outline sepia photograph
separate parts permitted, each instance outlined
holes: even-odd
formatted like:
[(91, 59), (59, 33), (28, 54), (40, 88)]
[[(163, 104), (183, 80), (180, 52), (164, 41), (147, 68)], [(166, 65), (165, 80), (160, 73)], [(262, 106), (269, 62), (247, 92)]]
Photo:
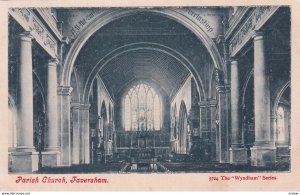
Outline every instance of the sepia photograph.
[[(222, 182), (257, 183), (268, 181), (269, 185), (284, 181), (283, 175), (295, 174), (292, 168), (298, 165), (292, 152), (299, 150), (299, 134), (292, 124), (291, 78), (292, 66), (292, 5), (233, 5), (203, 6), (197, 5), (165, 6), (79, 6), (71, 6), (56, 4), (44, 6), (40, 4), (33, 6), (13, 4), (7, 8), (5, 24), (0, 23), (7, 29), (6, 43), (7, 57), (5, 66), (6, 82), (7, 127), (1, 129), (8, 132), (6, 138), (0, 138), (8, 145), (2, 146), (7, 163), (2, 167), (15, 186), (56, 184), (62, 186), (78, 184), (83, 185), (113, 185), (115, 177), (128, 179), (127, 189), (139, 189), (131, 183), (147, 178), (159, 183), (170, 182), (176, 177), (190, 178), (194, 184), (198, 177), (212, 185), (218, 185)], [(140, 189), (153, 190), (152, 188), (165, 189), (145, 181)], [(227, 190), (223, 184), (216, 188)], [(181, 188), (189, 190), (191, 184)], [(141, 188), (147, 184), (150, 188)]]

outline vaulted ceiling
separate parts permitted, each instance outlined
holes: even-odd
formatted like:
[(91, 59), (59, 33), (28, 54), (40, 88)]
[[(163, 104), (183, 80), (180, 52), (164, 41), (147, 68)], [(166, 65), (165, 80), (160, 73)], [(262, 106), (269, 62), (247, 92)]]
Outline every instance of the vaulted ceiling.
[(121, 90), (120, 86), (129, 82), (132, 83), (141, 80), (141, 81), (145, 80), (149, 81), (150, 79), (157, 83), (165, 92), (171, 96), (175, 94), (177, 88), (187, 76), (189, 72), (181, 63), (172, 57), (168, 55), (161, 52), (152, 50), (144, 49), (138, 49), (140, 50), (130, 51), (122, 54), (113, 60), (104, 67), (99, 73), (100, 76), (104, 82), (109, 85), (108, 90), (113, 94), (118, 94)]
[[(202, 44), (195, 35), (179, 23), (164, 17), (147, 13), (137, 13), (137, 14), (121, 18), (108, 24), (97, 31), (88, 41), (79, 54), (75, 64), (87, 76), (96, 64), (102, 67), (101, 62), (103, 58), (113, 51), (126, 45), (144, 42), (157, 44), (170, 48), (178, 53), (200, 69), (207, 64), (207, 58), (203, 58), (203, 55), (208, 55), (206, 50)], [(125, 51), (117, 55), (104, 65), (98, 73), (106, 86), (112, 97), (120, 96), (123, 88), (134, 82), (147, 80), (159, 86), (170, 98), (175, 94), (190, 73), (188, 69), (177, 59), (161, 51), (142, 47), (137, 49)]]

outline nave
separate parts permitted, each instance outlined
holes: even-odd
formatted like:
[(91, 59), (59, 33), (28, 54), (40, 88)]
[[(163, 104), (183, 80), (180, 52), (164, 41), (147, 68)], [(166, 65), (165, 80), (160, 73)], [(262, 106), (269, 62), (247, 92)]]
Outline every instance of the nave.
[(291, 166), (291, 145), (292, 141), (291, 114), (291, 35), (290, 8), (285, 6), (271, 6), (243, 7), (230, 6), (220, 7), (90, 8), (9, 8), (8, 89), (8, 134), (8, 171), (12, 173), (20, 172), (35, 173), (131, 173), (226, 172), (289, 171)]

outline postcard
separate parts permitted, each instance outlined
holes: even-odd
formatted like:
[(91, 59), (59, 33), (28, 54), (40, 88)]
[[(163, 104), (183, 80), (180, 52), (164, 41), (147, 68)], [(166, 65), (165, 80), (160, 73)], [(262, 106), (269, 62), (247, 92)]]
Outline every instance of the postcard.
[(299, 106), (297, 99), (299, 70), (298, 62), (299, 40), (299, 1), (163, 1), (157, 2), (117, 1), (113, 2), (89, 1), (1, 1), (1, 42), (0, 51), (2, 77), (1, 82), (1, 168), (0, 191), (181, 191), (299, 191), (300, 169), (299, 165), (300, 135), (297, 121)]

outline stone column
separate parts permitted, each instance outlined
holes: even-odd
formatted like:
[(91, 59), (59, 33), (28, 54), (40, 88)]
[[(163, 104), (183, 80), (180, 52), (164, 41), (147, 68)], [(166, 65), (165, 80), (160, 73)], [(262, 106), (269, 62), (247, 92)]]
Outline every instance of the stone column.
[(45, 152), (43, 152), (43, 166), (56, 166), (60, 165), (60, 161), (58, 135), (58, 124), (57, 126), (58, 121), (57, 114), (58, 116), (57, 107), (57, 72), (56, 68), (58, 63), (57, 59), (53, 58), (53, 59), (48, 60), (47, 67), (47, 100), (46, 104), (47, 108), (47, 119), (48, 129), (46, 139), (46, 145)]
[(17, 146), (18, 150), (27, 151), (34, 151), (33, 140), (33, 94), (32, 61), (32, 41), (33, 37), (29, 32), (25, 32), (20, 35), (20, 57), (19, 86), (19, 117), (20, 121), (19, 130), (17, 136)]
[(256, 32), (254, 35), (254, 93), (255, 127), (255, 141), (254, 145), (251, 149), (251, 165), (256, 166), (265, 166), (274, 165), (276, 158), (276, 149), (273, 140), (271, 139), (270, 122), (270, 93), (269, 78), (269, 74), (266, 62), (266, 55), (264, 45), (264, 35), (260, 32)]
[(68, 86), (59, 86), (58, 89), (58, 102), (60, 125), (59, 124), (60, 133), (60, 138), (61, 158), (61, 165), (64, 166), (70, 166), (71, 164), (71, 142), (70, 121), (70, 101), (72, 89), (72, 87)]
[(11, 172), (30, 172), (38, 170), (38, 154), (35, 150), (33, 144), (33, 94), (32, 61), (32, 43), (33, 37), (29, 32), (25, 32), (19, 35), (20, 43), (20, 53), (19, 60), (20, 64), (19, 69), (19, 102), (18, 119), (19, 117), (17, 136), (17, 145), (16, 151), (12, 152), (10, 155), (12, 163), (11, 166)]
[(272, 114), (271, 116), (270, 114), (270, 123), (271, 139), (275, 140), (274, 141), (274, 145), (278, 144), (276, 143), (277, 139), (277, 116), (276, 116)]
[(73, 118), (72, 116), (73, 121), (71, 121), (73, 125), (73, 135), (72, 152), (72, 164), (80, 164), (80, 136), (81, 138), (80, 131), (80, 118), (79, 120), (80, 113), (79, 109), (80, 105), (79, 103), (72, 103), (72, 110)]
[(247, 151), (245, 147), (244, 148), (243, 134), (243, 130), (242, 128), (240, 118), (241, 120), (240, 95), (239, 78), (238, 63), (236, 60), (232, 60), (231, 63), (231, 148), (229, 149), (230, 153), (230, 163), (233, 164), (247, 164)]
[(58, 59), (50, 59), (47, 66), (48, 70), (47, 87), (47, 115), (48, 133), (46, 145), (46, 150), (58, 150), (58, 140), (57, 119), (57, 75), (56, 68), (58, 63)]
[(80, 108), (79, 106), (80, 112), (80, 120), (81, 138), (81, 146), (82, 144), (81, 153), (82, 151), (81, 159), (83, 164), (89, 164), (90, 162), (90, 138), (89, 119), (89, 112), (90, 104), (80, 104)]
[(230, 109), (229, 102), (229, 96), (230, 98), (229, 91), (229, 86), (225, 86), (218, 85), (217, 87), (218, 95), (217, 99), (219, 108), (218, 111), (219, 118), (218, 123), (218, 128), (216, 129), (217, 141), (216, 139), (217, 155), (217, 159), (215, 159), (221, 163), (227, 163), (229, 160), (229, 145), (228, 141), (229, 135), (229, 107)]

